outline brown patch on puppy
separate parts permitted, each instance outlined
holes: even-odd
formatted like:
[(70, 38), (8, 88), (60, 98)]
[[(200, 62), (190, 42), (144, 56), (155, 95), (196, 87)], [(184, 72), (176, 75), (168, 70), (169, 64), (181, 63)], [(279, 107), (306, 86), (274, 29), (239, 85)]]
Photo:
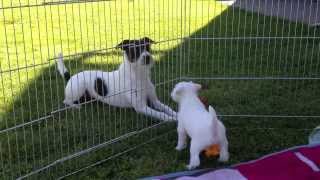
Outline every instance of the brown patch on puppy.
[(203, 97), (200, 96), (199, 98), (200, 100), (204, 105), (207, 110), (209, 110), (209, 103), (207, 98)]

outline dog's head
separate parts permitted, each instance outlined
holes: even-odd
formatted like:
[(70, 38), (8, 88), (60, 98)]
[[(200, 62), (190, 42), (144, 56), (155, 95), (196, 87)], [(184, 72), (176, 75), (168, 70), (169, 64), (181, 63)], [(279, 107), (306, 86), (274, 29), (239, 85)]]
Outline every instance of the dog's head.
[(176, 84), (174, 88), (171, 93), (171, 96), (174, 101), (178, 103), (180, 102), (183, 97), (191, 93), (192, 94), (197, 94), (200, 89), (201, 89), (201, 85), (196, 83), (190, 82), (181, 82), (177, 84)]
[(119, 45), (118, 43), (117, 47), (123, 50), (125, 54), (126, 58), (124, 59), (126, 60), (130, 63), (133, 63), (138, 64), (144, 66), (152, 66), (153, 64), (153, 58), (151, 54), (151, 49), (150, 47), (153, 42), (154, 44), (154, 41), (147, 37), (144, 37), (144, 38), (136, 40), (123, 40)]

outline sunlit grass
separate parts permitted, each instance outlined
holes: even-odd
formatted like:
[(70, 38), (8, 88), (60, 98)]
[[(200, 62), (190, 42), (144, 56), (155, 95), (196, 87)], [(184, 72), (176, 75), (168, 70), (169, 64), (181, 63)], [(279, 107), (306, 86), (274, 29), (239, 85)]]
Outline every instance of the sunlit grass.
[[(144, 0), (132, 1), (123, 0), (119, 1), (111, 1), (63, 4), (28, 7), (1, 10), (0, 21), (0, 45), (1, 49), (0, 58), (0, 71), (5, 72), (1, 74), (0, 79), (4, 84), (0, 88), (0, 99), (3, 99), (0, 104), (4, 107), (11, 104), (15, 96), (18, 96), (23, 89), (19, 86), (35, 79), (39, 70), (54, 65), (54, 61), (48, 61), (61, 51), (66, 55), (82, 53), (90, 51), (110, 48), (114, 47), (124, 39), (130, 39), (139, 38), (147, 36), (156, 41), (164, 41), (184, 37), (189, 35), (205, 25), (212, 19), (223, 11), (226, 7), (211, 1), (182, 1), (178, 0), (170, 1), (150, 1)], [(104, 64), (110, 63), (112, 64), (121, 62), (120, 56), (119, 55), (104, 56), (99, 58), (95, 57), (89, 58), (85, 63)], [(3, 1), (3, 7), (9, 7), (13, 6), (41, 4), (43, 2), (37, 1)], [(173, 42), (155, 48), (162, 51), (170, 49), (180, 43), (180, 41), (171, 41)], [(157, 60), (161, 55), (159, 53)]]
[[(305, 25), (232, 8), (227, 8), (210, 0), (162, 0), (156, 1), (138, 0), (130, 1), (106, 1), (40, 6), (6, 9), (0, 12), (0, 82), (0, 130), (41, 118), (48, 115), (46, 119), (0, 134), (0, 174), (8, 178), (14, 178), (47, 165), (59, 159), (86, 149), (159, 123), (159, 121), (138, 114), (132, 109), (115, 108), (101, 103), (89, 103), (78, 109), (69, 109), (51, 114), (51, 112), (64, 107), (63, 100), (64, 80), (56, 73), (54, 56), (62, 51), (66, 57), (66, 64), (72, 74), (84, 70), (90, 69), (115, 70), (121, 61), (121, 51), (111, 48), (124, 39), (148, 36), (159, 43), (153, 45), (152, 49), (157, 61), (152, 71), (152, 78), (155, 83), (162, 83), (157, 88), (159, 99), (175, 109), (169, 95), (175, 82), (168, 81), (182, 76), (196, 77), (319, 77), (319, 39), (299, 39), (300, 36), (306, 37), (319, 36), (319, 30)], [(126, 179), (184, 170), (189, 156), (187, 150), (181, 153), (176, 152), (174, 148), (176, 142), (175, 123), (169, 123), (125, 140), (110, 144), (106, 147), (87, 154), (56, 165), (48, 171), (44, 171), (33, 178), (42, 179), (64, 175), (140, 144), (169, 131), (174, 131), (170, 135), (136, 150), (76, 175), (74, 179)], [(319, 115), (320, 102), (317, 97), (320, 83), (314, 80), (253, 80), (247, 81), (231, 80), (196, 81), (208, 85), (209, 89), (201, 92), (217, 110), (218, 114), (314, 115)], [(223, 121), (227, 127), (231, 156), (229, 164), (220, 164), (214, 159), (204, 159), (201, 167), (219, 167), (245, 161), (292, 146), (305, 143), (310, 129), (319, 124), (319, 120), (314, 118), (254, 118), (224, 117)], [(4, 7), (20, 5), (19, 0), (9, 1), (2, 1)], [(21, 1), (21, 5), (34, 4), (42, 4), (39, 0)], [(248, 37), (267, 37), (278, 37), (274, 39), (251, 39)], [(91, 50), (108, 49), (96, 53)], [(229, 39), (213, 39), (227, 36)], [(242, 37), (245, 39), (234, 39), (230, 37)], [(191, 36), (191, 39), (178, 39)], [(279, 37), (292, 37), (288, 39)]]

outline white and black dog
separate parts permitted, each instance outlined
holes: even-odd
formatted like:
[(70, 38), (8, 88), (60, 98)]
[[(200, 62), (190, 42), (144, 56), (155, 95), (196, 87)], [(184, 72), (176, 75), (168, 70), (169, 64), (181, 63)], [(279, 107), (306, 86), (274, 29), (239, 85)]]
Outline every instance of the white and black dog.
[(135, 111), (158, 119), (167, 121), (172, 120), (176, 120), (176, 112), (166, 105), (160, 102), (157, 97), (155, 87), (150, 78), (150, 70), (154, 63), (153, 58), (151, 54), (150, 47), (153, 42), (150, 38), (146, 37), (138, 40), (123, 40), (117, 47), (123, 49), (123, 61), (117, 70), (111, 72), (95, 71), (84, 71), (76, 74), (71, 77), (64, 64), (62, 54), (60, 54), (57, 63), (57, 68), (60, 74), (68, 81), (65, 88), (65, 95), (64, 104), (74, 107), (78, 107), (79, 106), (78, 102), (85, 96), (90, 96), (90, 97), (107, 104), (118, 107), (133, 107)]

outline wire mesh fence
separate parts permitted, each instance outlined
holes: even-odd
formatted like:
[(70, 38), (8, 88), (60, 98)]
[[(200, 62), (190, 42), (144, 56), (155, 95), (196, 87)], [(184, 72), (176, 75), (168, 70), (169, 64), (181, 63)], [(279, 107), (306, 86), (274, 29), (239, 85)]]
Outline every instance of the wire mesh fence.
[[(247, 128), (263, 130), (264, 135), (269, 136), (268, 130), (283, 132), (287, 129), (295, 129), (294, 132), (302, 131), (301, 137), (305, 136), (310, 129), (319, 123), (320, 114), (319, 85), (319, 71), (320, 33), (318, 27), (299, 22), (299, 18), (294, 16), (297, 11), (315, 24), (313, 16), (318, 16), (319, 2), (286, 0), (282, 1), (257, 1), (243, 10), (235, 6), (228, 6), (215, 1), (183, 0), (123, 0), (119, 1), (87, 0), (44, 1), (36, 0), (2, 0), (0, 8), (1, 37), (0, 72), (1, 85), (0, 106), (0, 172), (5, 179), (26, 178), (63, 178), (102, 163), (157, 139), (161, 139), (169, 133), (175, 130), (175, 124), (162, 121), (139, 114), (129, 108), (118, 108), (93, 100), (82, 103), (80, 110), (63, 105), (66, 82), (58, 74), (56, 64), (58, 53), (63, 52), (66, 66), (72, 74), (87, 70), (96, 70), (111, 71), (116, 70), (123, 61), (123, 52), (115, 47), (123, 40), (149, 37), (156, 42), (151, 46), (155, 62), (150, 75), (160, 100), (171, 107), (177, 109), (170, 99), (170, 92), (174, 84), (183, 80), (192, 80), (208, 85), (209, 89), (202, 92), (216, 108), (231, 132), (231, 144), (240, 131)], [(272, 17), (250, 12), (250, 7), (257, 12), (271, 6)], [(288, 144), (293, 144), (295, 133), (288, 133)], [(282, 5), (290, 8), (283, 8), (286, 20), (279, 16)], [(272, 151), (277, 142), (268, 145), (268, 150)], [(238, 1), (236, 5), (240, 6), (250, 1)], [(118, 92), (114, 97), (126, 92)], [(138, 91), (142, 91), (147, 87), (142, 87)], [(313, 9), (313, 13), (308, 12)]]

